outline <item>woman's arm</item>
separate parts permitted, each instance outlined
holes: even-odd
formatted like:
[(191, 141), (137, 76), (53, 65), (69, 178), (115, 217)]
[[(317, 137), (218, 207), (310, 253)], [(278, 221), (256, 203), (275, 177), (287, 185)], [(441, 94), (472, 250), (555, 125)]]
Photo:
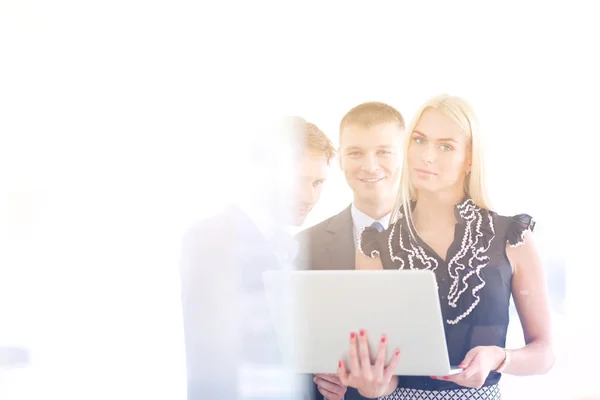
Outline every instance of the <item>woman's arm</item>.
[(517, 311), (522, 325), (526, 346), (520, 349), (510, 350), (510, 361), (502, 372), (513, 375), (533, 375), (546, 373), (553, 367), (555, 359), (552, 348), (551, 322), (549, 305), (545, 279), (542, 263), (537, 251), (531, 232), (527, 231), (524, 238), (524, 243), (517, 247), (511, 247), (507, 245), (507, 256), (513, 268), (512, 291)]
[(463, 372), (447, 377), (436, 378), (454, 382), (462, 386), (477, 388), (482, 387), (490, 372), (500, 368), (503, 373), (520, 376), (543, 374), (549, 371), (554, 363), (554, 356), (552, 352), (550, 315), (544, 277), (543, 268), (529, 230), (525, 235), (524, 243), (520, 247), (507, 247), (507, 255), (513, 269), (512, 291), (523, 329), (526, 344), (523, 348), (515, 350), (508, 350), (510, 358), (505, 359), (506, 353), (504, 349), (496, 346), (479, 346), (470, 350), (459, 367), (464, 368)]

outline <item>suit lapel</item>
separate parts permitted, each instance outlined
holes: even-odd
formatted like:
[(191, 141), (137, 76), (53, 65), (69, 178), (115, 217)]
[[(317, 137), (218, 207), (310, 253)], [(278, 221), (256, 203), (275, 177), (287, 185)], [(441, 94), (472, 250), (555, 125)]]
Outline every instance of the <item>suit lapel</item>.
[(347, 208), (332, 219), (326, 229), (330, 236), (327, 248), (329, 253), (331, 269), (348, 270), (355, 269), (355, 248), (353, 230), (353, 224), (350, 205)]

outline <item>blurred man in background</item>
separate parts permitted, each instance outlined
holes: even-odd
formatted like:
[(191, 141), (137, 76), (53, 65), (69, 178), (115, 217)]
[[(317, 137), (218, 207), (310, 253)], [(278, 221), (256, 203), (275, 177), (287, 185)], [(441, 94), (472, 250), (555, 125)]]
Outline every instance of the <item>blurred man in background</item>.
[(289, 227), (301, 225), (320, 197), (322, 186), (325, 181), (329, 164), (335, 153), (330, 141), (317, 126), (298, 117), (292, 117), (273, 125), (260, 125), (251, 139), (249, 157), (243, 160), (234, 160), (240, 167), (240, 182), (223, 182), (239, 187), (239, 201), (221, 214), (201, 222), (190, 230), (184, 239), (181, 269), (182, 296), (188, 383), (188, 399), (313, 399), (315, 388), (310, 378), (298, 384), (282, 361), (280, 343), (275, 332), (262, 281), (262, 272), (269, 270), (291, 270), (297, 254), (297, 243), (288, 231)]

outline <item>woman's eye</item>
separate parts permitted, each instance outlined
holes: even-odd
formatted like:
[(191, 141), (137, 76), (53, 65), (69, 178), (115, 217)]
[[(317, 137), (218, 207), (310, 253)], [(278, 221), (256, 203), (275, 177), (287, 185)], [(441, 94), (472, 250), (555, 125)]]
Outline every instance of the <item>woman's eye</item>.
[(441, 145), (440, 147), (442, 150), (443, 151), (450, 151), (454, 149), (451, 146), (447, 145), (443, 144), (445, 145)]
[(414, 140), (417, 144), (421, 144), (425, 143), (425, 140), (423, 138), (419, 137), (415, 137)]

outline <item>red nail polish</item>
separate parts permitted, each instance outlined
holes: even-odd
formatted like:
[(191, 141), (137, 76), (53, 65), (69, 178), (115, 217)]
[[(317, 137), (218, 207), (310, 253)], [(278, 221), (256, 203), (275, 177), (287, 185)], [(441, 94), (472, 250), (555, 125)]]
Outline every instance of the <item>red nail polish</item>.
[(355, 333), (353, 332), (352, 331), (350, 335), (351, 339), (354, 339), (355, 337)]
[(360, 336), (363, 337), (365, 336), (365, 331), (363, 330), (360, 331)]
[(442, 379), (447, 380), (450, 378), (448, 376), (444, 376), (443, 378), (442, 376)]
[(396, 357), (397, 356), (400, 354), (400, 350), (396, 350), (395, 353)]
[(385, 336), (381, 338), (381, 343), (385, 343), (386, 341), (386, 337)]
[(342, 368), (342, 361), (339, 361), (338, 366), (338, 368)]

